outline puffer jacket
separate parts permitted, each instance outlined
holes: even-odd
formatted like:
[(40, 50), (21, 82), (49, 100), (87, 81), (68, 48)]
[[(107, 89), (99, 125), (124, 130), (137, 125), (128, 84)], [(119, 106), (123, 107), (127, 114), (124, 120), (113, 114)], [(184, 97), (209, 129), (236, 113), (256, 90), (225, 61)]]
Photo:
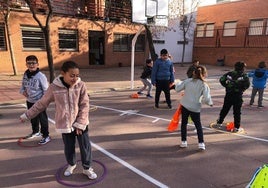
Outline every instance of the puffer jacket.
[(72, 87), (69, 88), (65, 87), (60, 79), (61, 76), (58, 76), (48, 88), (44, 96), (33, 105), (30, 109), (26, 111), (25, 115), (26, 115), (28, 119), (32, 119), (41, 112), (46, 109), (51, 102), (55, 102), (55, 113), (56, 131), (60, 133), (70, 133), (76, 128), (80, 129), (85, 130), (89, 122), (89, 98), (87, 92), (86, 86), (84, 82), (83, 83), (79, 77), (77, 81)]
[(255, 88), (262, 89), (266, 88), (266, 84), (268, 76), (268, 70), (267, 70), (263, 68), (259, 68), (257, 69), (252, 71), (248, 73), (248, 76), (253, 78), (252, 81), (252, 87)]

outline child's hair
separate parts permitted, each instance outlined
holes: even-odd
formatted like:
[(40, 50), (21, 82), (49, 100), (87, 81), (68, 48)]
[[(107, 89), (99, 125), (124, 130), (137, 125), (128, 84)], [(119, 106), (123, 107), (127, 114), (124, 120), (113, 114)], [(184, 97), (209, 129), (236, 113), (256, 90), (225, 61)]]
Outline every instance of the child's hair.
[(207, 72), (206, 67), (199, 65), (198, 65), (194, 71), (193, 78), (195, 79), (199, 79), (203, 81), (205, 81), (205, 77), (207, 74)]
[(152, 61), (152, 59), (146, 59), (146, 64), (150, 64)]
[(163, 49), (160, 51), (160, 55), (164, 55), (168, 54), (168, 51), (166, 49)]
[(193, 64), (198, 64), (199, 66), (199, 60), (195, 59), (192, 63)]
[(243, 62), (241, 61), (237, 61), (239, 62), (236, 62), (234, 68), (235, 66), (235, 71), (244, 71), (244, 69), (246, 66), (247, 65)]
[(69, 69), (75, 69), (75, 68), (79, 69), (78, 64), (73, 61), (68, 61), (64, 62), (61, 68), (62, 71), (64, 72), (68, 72)]
[(29, 61), (36, 61), (38, 64), (38, 58), (34, 55), (30, 55), (26, 57), (26, 62)]
[(266, 68), (266, 62), (262, 61), (260, 63), (259, 61), (258, 68)]

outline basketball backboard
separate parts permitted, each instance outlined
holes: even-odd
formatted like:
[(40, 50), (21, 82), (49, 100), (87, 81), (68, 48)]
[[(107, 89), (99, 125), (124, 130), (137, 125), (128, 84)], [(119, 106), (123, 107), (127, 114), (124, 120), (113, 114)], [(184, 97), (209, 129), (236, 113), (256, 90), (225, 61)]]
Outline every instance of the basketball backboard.
[(132, 22), (146, 24), (148, 24), (156, 26), (163, 26), (167, 27), (168, 25), (168, 0), (132, 0)]

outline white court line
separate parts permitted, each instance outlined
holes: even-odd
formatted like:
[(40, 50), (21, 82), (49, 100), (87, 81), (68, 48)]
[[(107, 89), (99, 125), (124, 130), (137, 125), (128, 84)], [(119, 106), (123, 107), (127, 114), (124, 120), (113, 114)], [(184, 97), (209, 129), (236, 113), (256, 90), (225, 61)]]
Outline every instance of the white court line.
[(131, 165), (123, 160), (116, 156), (104, 149), (97, 145), (92, 142), (91, 143), (93, 147), (94, 147), (98, 150), (105, 154), (109, 157), (113, 159), (119, 163), (126, 167), (137, 174), (146, 179), (157, 186), (163, 188), (168, 188), (168, 186), (163, 184), (163, 183), (160, 182), (148, 175), (136, 168)]
[[(151, 122), (154, 123), (159, 120), (161, 120), (165, 121), (170, 122), (170, 119), (159, 118), (159, 117), (148, 115), (137, 113), (130, 113), (133, 115), (145, 117), (155, 119)], [(245, 138), (261, 141), (266, 142), (268, 142), (268, 140), (266, 139), (264, 139), (260, 138), (247, 135), (238, 134), (236, 133), (231, 133), (234, 135)], [(123, 113), (127, 114), (128, 112), (129, 111), (125, 111), (112, 108), (100, 106), (94, 105), (91, 106), (96, 106), (98, 108), (114, 111), (118, 112), (122, 114)], [(203, 127), (203, 129), (204, 129), (215, 132), (216, 131), (223, 132), (221, 133), (226, 133), (226, 131), (216, 130), (212, 128), (208, 127)], [(193, 124), (188, 124), (188, 126), (196, 127)]]
[[(131, 165), (125, 161), (114, 155), (103, 148), (92, 142), (91, 141), (92, 146), (104, 154), (113, 159), (119, 163), (126, 167), (132, 171), (150, 182), (159, 187), (164, 188), (168, 188), (168, 186), (162, 183), (148, 175)], [(122, 112), (126, 114), (136, 114), (136, 112), (134, 111), (121, 111), (117, 110), (117, 112)], [(24, 104), (20, 104), (16, 105), (7, 105), (4, 107), (17, 106), (21, 106), (26, 107), (26, 105)], [(53, 124), (55, 125), (55, 121), (49, 118), (49, 121)]]

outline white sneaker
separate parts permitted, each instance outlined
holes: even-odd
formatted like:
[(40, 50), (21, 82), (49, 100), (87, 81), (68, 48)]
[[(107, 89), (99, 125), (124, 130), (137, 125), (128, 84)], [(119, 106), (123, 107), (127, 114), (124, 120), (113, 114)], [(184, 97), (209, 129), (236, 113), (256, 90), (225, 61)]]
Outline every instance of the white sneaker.
[(182, 141), (180, 145), (180, 148), (187, 148), (187, 141)]
[(68, 166), (64, 173), (64, 176), (68, 176), (72, 175), (75, 168), (76, 168), (76, 164), (72, 166), (70, 165), (68, 165)]
[(204, 150), (205, 150), (205, 144), (203, 143), (199, 143), (198, 146), (199, 149)]
[(94, 172), (93, 168), (88, 168), (90, 169), (83, 169), (83, 175), (84, 173), (87, 177), (88, 176), (89, 179), (93, 179), (92, 180), (97, 178), (97, 174)]

